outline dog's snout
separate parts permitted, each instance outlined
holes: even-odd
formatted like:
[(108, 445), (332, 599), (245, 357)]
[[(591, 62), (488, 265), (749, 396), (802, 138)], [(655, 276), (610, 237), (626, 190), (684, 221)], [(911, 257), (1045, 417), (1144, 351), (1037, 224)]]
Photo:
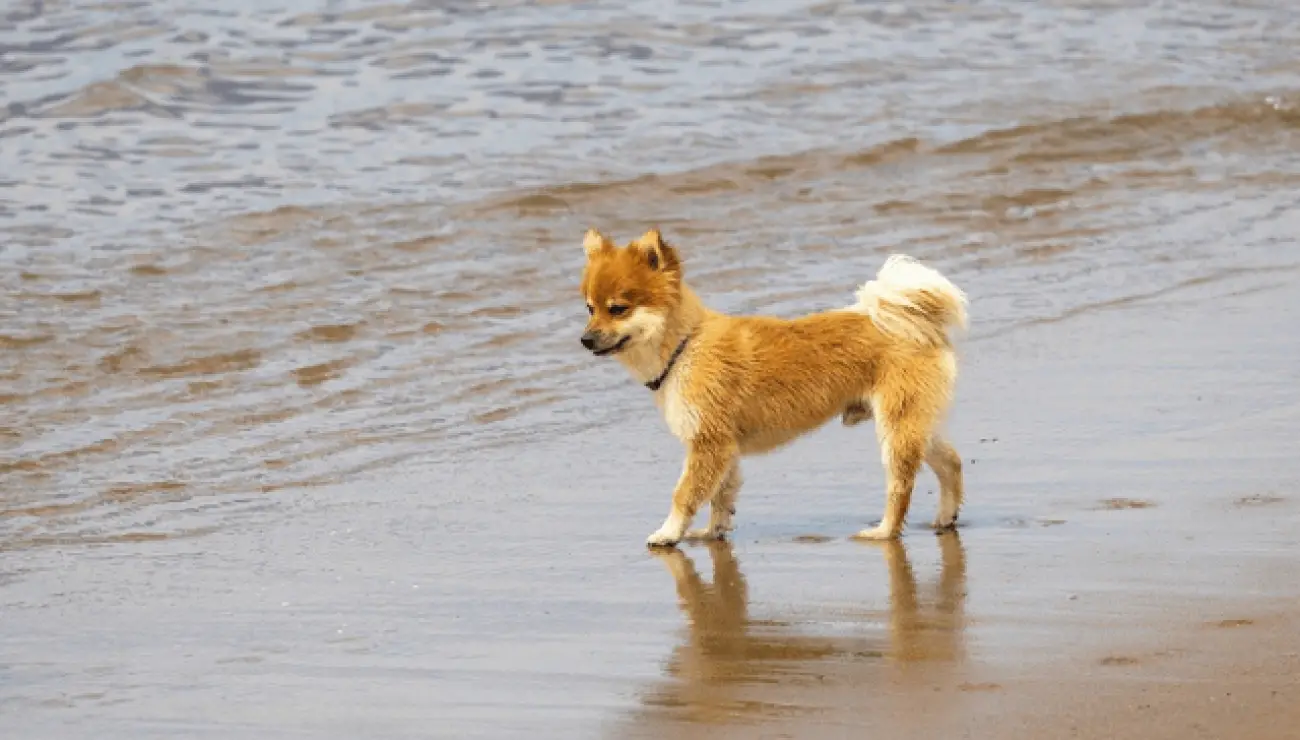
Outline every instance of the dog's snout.
[(590, 331), (583, 334), (580, 340), (583, 347), (589, 350), (594, 350), (596, 347), (598, 339), (597, 333)]

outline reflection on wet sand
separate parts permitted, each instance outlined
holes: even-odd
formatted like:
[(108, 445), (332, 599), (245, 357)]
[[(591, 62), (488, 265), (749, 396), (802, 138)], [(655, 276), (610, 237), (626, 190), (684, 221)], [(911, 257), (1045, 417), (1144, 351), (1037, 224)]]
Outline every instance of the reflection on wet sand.
[(888, 702), (891, 714), (912, 704), (916, 710), (935, 711), (932, 689), (937, 682), (952, 684), (951, 668), (964, 660), (963, 632), (966, 583), (965, 553), (956, 531), (938, 537), (942, 569), (931, 594), (920, 591), (906, 545), (900, 541), (863, 545), (880, 551), (886, 566), (889, 593), (887, 609), (833, 610), (822, 619), (788, 620), (753, 618), (747, 583), (730, 543), (720, 542), (708, 545), (714, 573), (711, 584), (702, 579), (690, 557), (678, 549), (658, 554), (673, 578), (688, 625), (686, 639), (673, 652), (666, 666), (667, 679), (645, 694), (635, 720), (635, 734), (660, 735), (670, 727), (677, 737), (693, 728), (711, 733), (726, 725), (747, 725), (796, 715), (821, 714), (834, 707), (843, 708), (843, 690), (853, 690), (861, 703), (854, 710), (864, 720), (873, 713), (873, 699)]
[(882, 548), (889, 572), (891, 657), (900, 665), (920, 661), (958, 661), (963, 657), (962, 634), (966, 588), (966, 567), (965, 552), (958, 533), (953, 531), (936, 537), (940, 547), (942, 567), (935, 590), (933, 603), (927, 604), (921, 600), (910, 560), (901, 541), (886, 543)]

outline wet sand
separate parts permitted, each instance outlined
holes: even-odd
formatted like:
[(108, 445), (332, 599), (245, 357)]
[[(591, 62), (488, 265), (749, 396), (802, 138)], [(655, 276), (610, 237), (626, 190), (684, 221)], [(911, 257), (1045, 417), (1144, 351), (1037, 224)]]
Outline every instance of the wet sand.
[(1196, 628), (1178, 630), (1154, 653), (1154, 660), (1113, 661), (1103, 664), (1123, 666), (1119, 672), (1098, 671), (1096, 675), (1070, 680), (1049, 680), (1011, 690), (1013, 702), (1010, 717), (983, 716), (965, 727), (970, 736), (1104, 738), (1129, 737), (1159, 740), (1194, 737), (1215, 738), (1294, 738), (1300, 735), (1300, 711), (1294, 699), (1300, 658), (1300, 635), (1295, 626), (1295, 610), (1293, 606), (1246, 619), (1221, 619)]
[[(609, 737), (871, 737), (1288, 738), (1300, 736), (1296, 669), (1300, 664), (1294, 530), (1300, 524), (1292, 430), (1300, 423), (1300, 394), (1293, 385), (1298, 350), (1284, 339), (1300, 313), (1300, 282), (1288, 274), (1244, 277), (1093, 312), (970, 346), (955, 429), (970, 444), (972, 500), (966, 526), (956, 534), (937, 537), (915, 529), (898, 545), (746, 543), (662, 557), (677, 589), (687, 627), (665, 670), (667, 678), (643, 697), (644, 708), (610, 730)], [(809, 562), (851, 564), (852, 587), (869, 593), (857, 608), (810, 614), (808, 588), (795, 585)], [(758, 571), (780, 583), (760, 598), (739, 574)]]
[[(1292, 269), (1241, 273), (963, 343), (965, 370), (950, 429), (969, 464), (969, 505), (959, 532), (940, 537), (916, 527), (897, 545), (871, 545), (844, 538), (878, 514), (880, 470), (871, 434), (834, 427), (749, 466), (735, 543), (651, 555), (639, 543), (662, 514), (678, 454), (634, 385), (623, 396), (627, 420), (585, 440), (539, 437), (527, 454), (481, 454), (456, 467), (428, 466), (354, 485), (277, 493), (276, 506), (233, 526), (190, 538), (11, 549), (6, 555), (3, 703), (18, 737), (304, 736), (475, 737), (550, 736), (921, 737), (1293, 737), (1296, 654), (1295, 528), (1300, 522), (1293, 430), (1300, 419), (1297, 349), (1288, 339), (1300, 314), (1300, 283)], [(911, 517), (926, 522), (935, 498), (927, 476)]]

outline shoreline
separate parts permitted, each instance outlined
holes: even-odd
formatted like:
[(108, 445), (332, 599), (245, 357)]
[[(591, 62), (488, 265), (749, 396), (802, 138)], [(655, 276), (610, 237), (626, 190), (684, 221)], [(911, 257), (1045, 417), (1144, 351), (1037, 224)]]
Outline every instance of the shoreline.
[[(762, 512), (744, 517), (737, 544), (664, 557), (680, 597), (685, 634), (666, 663), (665, 676), (608, 737), (841, 737), (1102, 738), (1300, 738), (1300, 623), (1300, 586), (1292, 578), (1300, 503), (1291, 490), (1300, 473), (1286, 430), (1300, 428), (1300, 390), (1287, 383), (1289, 361), (1298, 354), (1283, 341), (1300, 316), (1300, 293), (1293, 278), (1279, 288), (1274, 276), (1241, 276), (1008, 334), (967, 348), (955, 423), (968, 465), (969, 515), (958, 544), (914, 526), (901, 543), (884, 546), (871, 608), (854, 615), (845, 634), (827, 635), (835, 610), (766, 622), (746, 614), (783, 609), (761, 597), (736, 607), (753, 588), (725, 597), (743, 561), (751, 581), (765, 576), (790, 590), (807, 564), (784, 562), (813, 558), (818, 573), (830, 574), (847, 544), (834, 539), (795, 546), (799, 538), (750, 538)], [(910, 520), (924, 522), (935, 500), (922, 480)], [(1016, 421), (1071, 420), (1052, 432)], [(801, 469), (822, 461), (815, 446), (798, 459)], [(1000, 425), (1005, 431), (976, 434), (966, 424)], [(1027, 358), (1040, 366), (1032, 373), (1015, 370)], [(1128, 416), (1141, 432), (1120, 436)], [(722, 562), (711, 584), (703, 573)]]

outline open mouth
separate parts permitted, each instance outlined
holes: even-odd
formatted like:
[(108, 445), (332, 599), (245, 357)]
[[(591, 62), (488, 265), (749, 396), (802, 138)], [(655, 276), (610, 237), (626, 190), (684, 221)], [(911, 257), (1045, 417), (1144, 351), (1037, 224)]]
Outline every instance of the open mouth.
[(612, 346), (602, 349), (592, 351), (597, 356), (604, 356), (618, 352), (628, 343), (630, 336), (625, 336)]

